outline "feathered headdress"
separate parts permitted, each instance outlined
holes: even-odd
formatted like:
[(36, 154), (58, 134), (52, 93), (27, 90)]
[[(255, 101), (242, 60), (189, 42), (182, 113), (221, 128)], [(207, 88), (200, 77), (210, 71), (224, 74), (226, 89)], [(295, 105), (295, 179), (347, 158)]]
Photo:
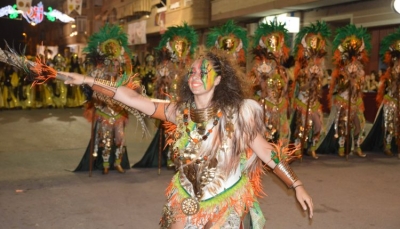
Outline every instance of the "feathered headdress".
[(379, 53), (382, 61), (386, 64), (388, 68), (380, 79), (380, 82), (376, 99), (379, 105), (380, 105), (386, 92), (386, 88), (387, 86), (386, 81), (390, 80), (392, 76), (392, 70), (396, 62), (400, 60), (400, 28), (395, 31), (395, 32), (388, 35), (384, 38), (382, 39), (380, 47), (380, 51)]
[(306, 27), (303, 27), (296, 36), (295, 41), (294, 53), (298, 59), (300, 57), (304, 54), (304, 49), (308, 49), (311, 52), (326, 52), (326, 41), (331, 35), (331, 31), (327, 26), (326, 22), (322, 21), (318, 21), (315, 25), (313, 23)]
[(183, 61), (193, 56), (194, 52), (198, 45), (198, 35), (194, 28), (189, 26), (186, 22), (181, 26), (168, 27), (166, 32), (162, 35), (161, 40), (158, 47), (156, 47), (157, 50), (161, 50), (165, 48), (170, 52), (172, 58), (177, 61)]
[(128, 46), (128, 39), (127, 34), (123, 31), (121, 27), (117, 25), (112, 25), (107, 23), (106, 25), (100, 28), (99, 32), (95, 33), (89, 37), (88, 45), (83, 50), (83, 52), (87, 53), (88, 58), (89, 58), (96, 63), (103, 62), (107, 58), (117, 58), (124, 57), (126, 60), (131, 59), (131, 55), (130, 50)]
[(350, 24), (344, 27), (336, 29), (336, 35), (333, 42), (334, 54), (334, 63), (340, 66), (343, 60), (350, 60), (356, 58), (360, 60), (365, 65), (368, 61), (368, 56), (371, 49), (370, 35), (368, 34), (366, 29), (362, 27), (357, 28), (354, 24)]
[(285, 24), (279, 23), (277, 21), (273, 21), (265, 24), (260, 24), (256, 30), (254, 35), (252, 47), (253, 49), (253, 53), (256, 57), (265, 56), (266, 53), (271, 53), (275, 55), (275, 58), (278, 58), (282, 60), (286, 60), (289, 56), (289, 38), (287, 29), (285, 28)]
[(381, 59), (387, 66), (391, 66), (393, 64), (393, 60), (398, 60), (400, 57), (400, 28), (393, 32), (395, 33), (390, 34), (384, 38), (381, 42), (380, 48), (380, 52), (379, 52)]
[(206, 40), (206, 47), (209, 48), (214, 47), (225, 50), (230, 54), (234, 54), (237, 59), (238, 63), (242, 64), (246, 62), (245, 55), (245, 50), (247, 50), (248, 43), (247, 34), (246, 30), (236, 24), (233, 20), (229, 20), (223, 25), (219, 27), (211, 28)]

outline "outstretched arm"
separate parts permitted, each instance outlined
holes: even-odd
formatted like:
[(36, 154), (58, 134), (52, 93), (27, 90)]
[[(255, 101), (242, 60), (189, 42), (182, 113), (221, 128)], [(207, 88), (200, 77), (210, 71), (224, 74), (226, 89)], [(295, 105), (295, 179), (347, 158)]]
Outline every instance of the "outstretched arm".
[(309, 217), (312, 218), (313, 214), (313, 203), (311, 198), (306, 191), (301, 181), (297, 177), (292, 170), (285, 160), (280, 161), (277, 165), (272, 158), (272, 152), (275, 148), (270, 144), (259, 134), (258, 134), (250, 146), (251, 148), (262, 161), (271, 168), (276, 175), (290, 188), (293, 188), (296, 192), (296, 197), (298, 201), (304, 210), (309, 210)]
[(136, 91), (124, 86), (114, 87), (106, 83), (110, 81), (97, 80), (92, 77), (76, 73), (62, 72), (58, 73), (67, 76), (67, 79), (65, 80), (65, 84), (72, 84), (79, 85), (86, 84), (91, 87), (95, 92), (101, 93), (110, 97), (128, 106), (136, 109), (154, 118), (175, 122), (175, 113), (172, 111), (174, 110), (167, 101), (155, 100), (145, 97), (138, 93)]

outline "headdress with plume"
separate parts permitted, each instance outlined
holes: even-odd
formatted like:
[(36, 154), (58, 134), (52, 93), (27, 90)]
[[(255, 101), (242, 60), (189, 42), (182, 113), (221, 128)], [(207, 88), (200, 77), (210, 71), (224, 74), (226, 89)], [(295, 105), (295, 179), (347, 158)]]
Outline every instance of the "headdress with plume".
[(178, 26), (168, 27), (166, 32), (162, 35), (161, 40), (156, 50), (162, 51), (163, 49), (167, 49), (170, 54), (172, 59), (177, 62), (184, 62), (192, 57), (198, 45), (198, 35), (194, 28), (190, 26), (185, 22), (182, 26)]
[(95, 64), (107, 62), (107, 60), (114, 59), (118, 59), (122, 63), (126, 63), (126, 68), (127, 74), (131, 74), (131, 59), (132, 59), (129, 47), (128, 46), (128, 39), (127, 34), (123, 31), (121, 27), (117, 25), (112, 25), (107, 23), (106, 25), (100, 28), (99, 32), (95, 33), (89, 37), (88, 45), (83, 50), (87, 55), (89, 59), (95, 62)]
[(400, 28), (395, 31), (395, 32), (390, 34), (384, 38), (382, 39), (380, 47), (380, 52), (379, 52), (381, 59), (388, 67), (392, 65), (394, 60), (399, 60), (400, 58)]
[(277, 21), (273, 21), (265, 24), (260, 24), (256, 30), (254, 35), (252, 47), (253, 49), (253, 53), (256, 57), (267, 57), (271, 58), (271, 54), (280, 61), (286, 60), (289, 56), (289, 38), (287, 29), (285, 28), (285, 24), (279, 23)]
[(334, 54), (334, 63), (339, 66), (343, 64), (342, 62), (347, 60), (351, 61), (354, 57), (355, 58), (359, 59), (362, 64), (368, 63), (368, 53), (370, 52), (371, 48), (370, 36), (365, 28), (361, 27), (357, 27), (353, 24), (350, 24), (344, 27), (336, 29), (336, 35), (333, 42)]
[(322, 55), (322, 56), (326, 54), (326, 46), (327, 40), (331, 35), (331, 31), (327, 26), (326, 22), (322, 21), (317, 21), (315, 24), (313, 23), (308, 26), (302, 28), (296, 36), (295, 41), (294, 54), (298, 60), (304, 57), (304, 55)]
[(239, 64), (243, 65), (246, 61), (245, 52), (247, 49), (248, 43), (247, 34), (246, 30), (236, 24), (233, 20), (229, 20), (223, 25), (219, 27), (215, 27), (211, 29), (207, 37), (206, 42), (206, 48), (217, 47), (215, 48), (226, 50), (229, 54), (233, 54), (236, 58)]

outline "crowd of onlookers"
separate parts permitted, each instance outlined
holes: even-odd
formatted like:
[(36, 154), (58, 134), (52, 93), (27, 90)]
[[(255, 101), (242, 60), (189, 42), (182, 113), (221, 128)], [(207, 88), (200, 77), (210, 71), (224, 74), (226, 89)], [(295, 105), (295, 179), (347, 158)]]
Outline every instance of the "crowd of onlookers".
[[(28, 80), (26, 74), (16, 67), (2, 63), (0, 63), (0, 110), (9, 109), (25, 109), (48, 108), (81, 107), (86, 99), (81, 87), (66, 85), (61, 81), (51, 79), (41, 84), (32, 85), (32, 81)], [(73, 72), (80, 72), (84, 71), (78, 60), (68, 61), (64, 59), (63, 68), (60, 69), (51, 63), (52, 66), (58, 70), (66, 70)], [(50, 62), (45, 64), (51, 65)]]
[(364, 91), (374, 91), (376, 92), (378, 90), (379, 86), (380, 79), (383, 74), (385, 70), (383, 69), (381, 69), (377, 72), (372, 70), (370, 74), (366, 74), (365, 77), (364, 87)]
[[(364, 76), (363, 91), (366, 92), (374, 92), (378, 91), (380, 79), (383, 74), (384, 74), (385, 70), (386, 69), (381, 69), (378, 71), (374, 70)], [(332, 75), (332, 71), (331, 69), (327, 69), (321, 83), (322, 84), (322, 88), (329, 88), (331, 81)]]

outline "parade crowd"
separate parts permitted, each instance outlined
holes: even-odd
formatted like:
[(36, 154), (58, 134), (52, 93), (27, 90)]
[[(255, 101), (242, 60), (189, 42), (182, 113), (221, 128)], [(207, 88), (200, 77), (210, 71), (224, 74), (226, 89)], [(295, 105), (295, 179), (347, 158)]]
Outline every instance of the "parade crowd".
[[(400, 29), (383, 39), (380, 49), (381, 58), (387, 68), (383, 71), (365, 73), (365, 67), (368, 63), (371, 47), (371, 39), (366, 29), (352, 24), (339, 28), (333, 33), (325, 22), (318, 21), (302, 28), (296, 35), (293, 50), (290, 50), (289, 37), (285, 25), (274, 21), (259, 25), (250, 41), (246, 31), (231, 20), (219, 27), (211, 28), (203, 45), (199, 45), (199, 38), (195, 29), (187, 24), (171, 27), (162, 35), (159, 45), (152, 54), (146, 55), (143, 65), (138, 64), (129, 51), (126, 34), (117, 26), (107, 24), (91, 37), (84, 51), (87, 55), (84, 63), (80, 63), (75, 54), (68, 60), (57, 54), (53, 61), (43, 61), (35, 64), (35, 69), (48, 65), (58, 71), (45, 80), (36, 80), (33, 87), (20, 72), (25, 66), (15, 68), (5, 65), (1, 78), (1, 103), (2, 109), (55, 107), (59, 108), (85, 106), (84, 116), (92, 123), (92, 138), (77, 170), (85, 170), (90, 158), (95, 157), (94, 165), (106, 175), (112, 168), (123, 174), (130, 165), (126, 153), (124, 130), (131, 112), (142, 125), (142, 131), (146, 131), (145, 117), (157, 119), (159, 128), (139, 167), (153, 166), (162, 150), (170, 164), (177, 171), (167, 189), (167, 200), (160, 223), (161, 228), (229, 228), (241, 228), (246, 227), (244, 218), (250, 215), (253, 228), (263, 228), (265, 220), (259, 208), (257, 198), (263, 190), (258, 184), (264, 169), (270, 169), (290, 188), (295, 190), (297, 199), (305, 210), (313, 214), (312, 200), (305, 190), (302, 183), (290, 168), (289, 163), (306, 155), (318, 160), (320, 154), (336, 154), (342, 157), (354, 156), (367, 157), (366, 151), (378, 151), (390, 156), (398, 152), (399, 137), (400, 65)], [(363, 94), (367, 91), (376, 91), (379, 109), (371, 130), (366, 135)], [(326, 100), (330, 110), (325, 119), (321, 102), (323, 89), (329, 90)], [(328, 39), (332, 39), (333, 58), (327, 58)], [(333, 63), (333, 69), (325, 69), (328, 61)], [(11, 57), (12, 53), (4, 51), (0, 55)], [(66, 83), (55, 79), (62, 76)], [(251, 54), (252, 60), (246, 57)]]
[[(397, 56), (399, 52), (398, 31), (388, 36), (382, 41), (380, 55), (387, 68), (367, 73), (363, 68), (368, 62), (370, 47), (370, 36), (364, 28), (350, 25), (337, 29), (334, 35), (325, 22), (317, 22), (301, 29), (296, 36), (293, 50), (289, 50), (288, 33), (282, 24), (275, 23), (260, 24), (250, 42), (245, 30), (236, 25), (232, 20), (222, 26), (210, 29), (205, 46), (221, 49), (232, 55), (246, 75), (246, 80), (252, 83), (252, 92), (248, 97), (259, 102), (264, 112), (265, 136), (271, 143), (283, 140), (299, 146), (298, 155), (308, 154), (317, 160), (317, 153), (337, 153), (341, 156), (346, 156), (352, 153), (361, 157), (365, 157), (363, 150), (381, 151), (393, 156), (392, 149), (397, 149), (399, 123), (398, 110), (399, 85)], [(177, 80), (179, 76), (186, 74), (188, 65), (192, 60), (193, 54), (199, 47), (197, 33), (190, 26), (186, 25), (171, 28), (162, 38), (158, 47), (152, 52), (147, 54), (141, 65), (136, 57), (129, 55), (130, 63), (124, 65), (135, 77), (135, 82), (140, 82), (146, 97), (176, 101)], [(8, 64), (1, 64), (0, 73), (0, 109), (25, 109), (79, 107), (84, 106), (90, 107), (91, 93), (82, 86), (65, 85), (60, 80), (50, 79), (39, 84), (32, 85), (21, 70)], [(74, 54), (67, 58), (58, 53), (53, 59), (47, 59), (41, 54), (42, 62), (59, 71), (89, 74), (95, 68), (89, 54), (84, 61)], [(362, 99), (365, 92), (377, 92), (376, 104), (367, 105), (379, 107), (370, 135), (375, 136), (377, 131), (381, 133), (378, 141), (373, 144), (369, 142), (363, 145), (364, 139), (369, 137), (365, 132), (364, 104)], [(333, 59), (327, 59), (327, 39), (333, 39)], [(335, 69), (326, 69), (325, 65), (327, 61), (332, 62)], [(323, 111), (329, 111), (328, 118), (324, 118)], [(321, 90), (330, 91), (322, 96)], [(252, 61), (245, 57), (251, 53)]]

